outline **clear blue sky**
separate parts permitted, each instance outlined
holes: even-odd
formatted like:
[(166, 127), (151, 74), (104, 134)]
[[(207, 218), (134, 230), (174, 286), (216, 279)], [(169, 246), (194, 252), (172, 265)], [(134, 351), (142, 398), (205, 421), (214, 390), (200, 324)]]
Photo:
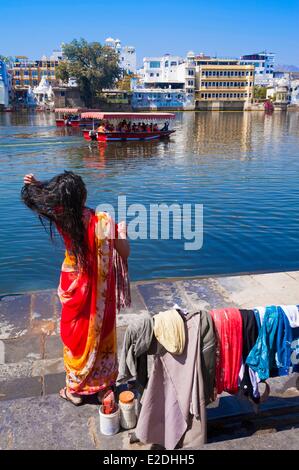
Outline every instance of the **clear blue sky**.
[(168, 53), (183, 55), (190, 50), (214, 55), (238, 57), (242, 54), (265, 50), (277, 52), (277, 63), (299, 65), (298, 29), (299, 23), (299, 0), (266, 0), (262, 1), (242, 0), (237, 1), (225, 0), (174, 0), (170, 1), (160, 0), (99, 0), (16, 0), (0, 0), (0, 55), (26, 55), (31, 58), (38, 58), (44, 54), (49, 55), (53, 49), (58, 48), (61, 42), (68, 42), (75, 38), (83, 37), (90, 41), (102, 42), (109, 36), (120, 39), (123, 45), (133, 45), (137, 48), (138, 65), (144, 56)]

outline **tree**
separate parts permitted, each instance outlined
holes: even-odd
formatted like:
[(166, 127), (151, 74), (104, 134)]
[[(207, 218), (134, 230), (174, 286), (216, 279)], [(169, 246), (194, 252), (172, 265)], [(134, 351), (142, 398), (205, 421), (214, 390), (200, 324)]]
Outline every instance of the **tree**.
[(70, 77), (75, 78), (77, 82), (87, 107), (92, 107), (97, 97), (103, 89), (112, 87), (121, 75), (121, 70), (118, 64), (118, 55), (113, 49), (107, 46), (103, 46), (97, 42), (88, 43), (86, 40), (81, 38), (80, 40), (74, 39), (71, 43), (62, 45), (64, 60), (60, 62), (57, 68), (57, 77), (65, 83)]
[(254, 86), (254, 98), (258, 100), (265, 100), (266, 98), (267, 91), (266, 87), (258, 86)]

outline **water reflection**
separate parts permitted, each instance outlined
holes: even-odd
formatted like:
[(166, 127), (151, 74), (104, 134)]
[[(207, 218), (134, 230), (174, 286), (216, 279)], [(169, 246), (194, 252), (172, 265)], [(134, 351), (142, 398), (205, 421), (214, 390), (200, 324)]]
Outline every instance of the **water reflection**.
[(136, 241), (132, 242), (131, 275), (132, 279), (143, 279), (156, 277), (268, 270), (287, 270), (299, 268), (298, 174), (299, 113), (275, 113), (266, 116), (263, 112), (187, 112), (177, 113), (175, 123), (176, 133), (167, 141), (138, 142), (90, 143), (84, 140), (80, 129), (55, 127), (55, 114), (30, 114), (0, 113), (0, 156), (1, 166), (0, 205), (1, 221), (0, 244), (0, 293), (42, 288), (55, 287), (58, 279), (62, 250), (52, 246), (37, 222), (20, 202), (19, 192), (24, 173), (33, 172), (41, 178), (48, 178), (64, 170), (72, 170), (81, 174), (87, 184), (89, 205), (95, 207), (101, 202), (117, 204), (117, 195), (126, 194), (129, 203), (140, 202), (148, 208), (150, 203), (204, 203), (204, 247), (198, 252), (185, 252), (181, 241), (154, 240)]

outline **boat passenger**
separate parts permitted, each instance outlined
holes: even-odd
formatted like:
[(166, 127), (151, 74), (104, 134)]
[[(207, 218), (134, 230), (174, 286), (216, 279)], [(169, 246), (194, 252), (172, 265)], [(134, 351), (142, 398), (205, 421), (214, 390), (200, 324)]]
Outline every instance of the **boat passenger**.
[(63, 239), (66, 248), (65, 259), (62, 266), (58, 294), (62, 305), (61, 320), (61, 336), (64, 347), (64, 364), (66, 372), (66, 386), (60, 390), (60, 397), (77, 406), (82, 404), (85, 396), (97, 394), (98, 402), (102, 401), (104, 393), (116, 384), (118, 369), (116, 331), (116, 310), (122, 305), (128, 307), (130, 303), (127, 270), (127, 260), (130, 250), (126, 235), (126, 227), (124, 221), (116, 225), (108, 212), (96, 212), (86, 206), (87, 191), (82, 178), (75, 173), (66, 171), (45, 182), (38, 181), (33, 174), (26, 174), (21, 194), (24, 203), (37, 214), (44, 224), (48, 223), (50, 228), (55, 226)]
[(103, 122), (102, 125), (101, 123), (97, 129), (97, 132), (100, 133), (104, 133), (106, 132), (106, 128)]
[(155, 123), (153, 127), (153, 131), (155, 132), (159, 130), (158, 127), (159, 126)]
[(161, 131), (168, 131), (169, 125), (169, 123), (165, 122), (163, 128), (162, 127)]

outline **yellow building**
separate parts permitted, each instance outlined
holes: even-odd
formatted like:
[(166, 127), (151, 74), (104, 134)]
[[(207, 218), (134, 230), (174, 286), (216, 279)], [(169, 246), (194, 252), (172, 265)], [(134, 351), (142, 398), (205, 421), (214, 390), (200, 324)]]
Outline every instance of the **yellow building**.
[(240, 65), (237, 60), (220, 59), (210, 58), (201, 59), (196, 61), (196, 89), (195, 93), (196, 109), (244, 109), (245, 104), (251, 102), (253, 98), (254, 76), (254, 65)]
[(18, 89), (22, 89), (38, 85), (42, 77), (45, 76), (50, 84), (52, 85), (56, 84), (57, 80), (55, 74), (56, 67), (58, 66), (59, 60), (55, 59), (50, 59), (44, 58), (40, 60), (30, 60), (24, 56), (17, 56), (10, 71), (12, 75), (12, 84), (13, 88)]

